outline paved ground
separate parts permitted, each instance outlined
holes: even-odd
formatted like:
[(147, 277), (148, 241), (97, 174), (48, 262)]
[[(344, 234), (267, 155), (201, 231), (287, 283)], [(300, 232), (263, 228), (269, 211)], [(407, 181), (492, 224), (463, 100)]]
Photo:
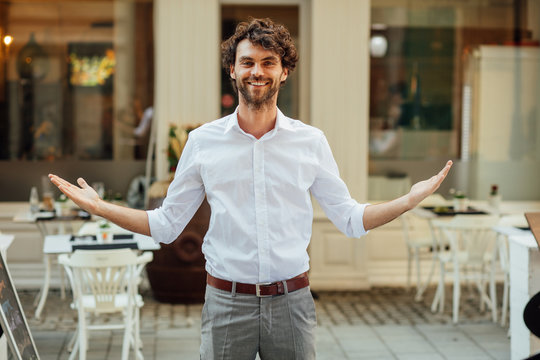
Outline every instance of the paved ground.
[[(318, 322), (317, 337), (317, 359), (469, 359), (510, 359), (510, 342), (505, 328), (491, 322), (489, 313), (479, 313), (475, 296), (464, 292), (463, 297), (460, 324), (456, 326), (451, 323), (451, 299), (447, 300), (446, 313), (433, 315), (429, 310), (429, 304), (434, 292), (434, 288), (429, 289), (423, 302), (415, 302), (411, 293), (402, 288), (389, 288), (383, 287), (365, 291), (331, 293), (320, 292), (316, 301)], [(159, 303), (153, 300), (150, 293), (144, 293), (145, 305), (141, 312), (141, 335), (144, 345), (143, 352), (146, 359), (166, 360), (171, 359), (198, 359), (201, 305), (173, 305)], [(37, 292), (25, 291), (19, 293), (23, 307), (26, 311), (28, 319), (41, 359), (45, 360), (68, 359), (66, 346), (75, 328), (77, 319), (76, 314), (69, 306), (69, 299), (62, 300), (57, 290), (51, 293), (41, 319), (34, 320), (32, 302)], [(122, 333), (117, 331), (94, 334), (90, 340), (88, 360), (120, 359)], [(452, 294), (449, 288), (446, 294)]]

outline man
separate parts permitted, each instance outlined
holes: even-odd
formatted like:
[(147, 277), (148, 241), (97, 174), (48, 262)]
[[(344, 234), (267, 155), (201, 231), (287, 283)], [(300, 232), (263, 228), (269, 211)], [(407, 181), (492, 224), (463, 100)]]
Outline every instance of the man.
[(316, 323), (314, 303), (309, 290), (307, 274), (309, 263), (307, 248), (310, 239), (313, 214), (310, 195), (314, 196), (336, 226), (348, 236), (360, 237), (368, 230), (387, 223), (413, 207), (439, 187), (452, 165), (450, 160), (438, 175), (414, 185), (408, 194), (390, 202), (375, 205), (359, 204), (351, 198), (345, 184), (339, 177), (338, 170), (325, 137), (321, 131), (285, 116), (276, 107), (279, 88), (296, 65), (297, 55), (288, 30), (268, 19), (254, 19), (247, 23), (239, 24), (234, 35), (222, 44), (223, 64), (238, 91), (239, 105), (234, 114), (206, 124), (191, 132), (166, 198), (161, 208), (151, 211), (128, 209), (104, 202), (83, 179), (78, 179), (79, 188), (54, 175), (50, 175), (52, 181), (81, 207), (94, 214), (102, 216), (129, 230), (151, 236), (157, 241), (166, 243), (174, 241), (193, 215), (206, 195), (212, 211), (210, 225), (203, 244), (208, 281), (202, 319), (201, 359), (254, 359), (259, 352), (261, 359), (315, 359), (314, 330)]

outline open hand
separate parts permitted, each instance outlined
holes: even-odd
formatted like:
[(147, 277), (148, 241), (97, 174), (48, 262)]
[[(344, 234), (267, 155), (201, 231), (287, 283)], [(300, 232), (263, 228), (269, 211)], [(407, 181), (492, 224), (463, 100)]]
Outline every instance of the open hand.
[(435, 192), (446, 177), (453, 163), (450, 159), (444, 167), (438, 174), (433, 176), (429, 179), (419, 182), (413, 185), (409, 193), (409, 204), (410, 208), (413, 208), (419, 204), (423, 200), (428, 196)]
[(58, 187), (63, 193), (82, 209), (90, 213), (95, 214), (97, 209), (100, 198), (96, 191), (90, 186), (86, 182), (83, 178), (78, 178), (77, 182), (79, 186), (77, 186), (53, 174), (49, 174), (49, 177), (52, 183)]

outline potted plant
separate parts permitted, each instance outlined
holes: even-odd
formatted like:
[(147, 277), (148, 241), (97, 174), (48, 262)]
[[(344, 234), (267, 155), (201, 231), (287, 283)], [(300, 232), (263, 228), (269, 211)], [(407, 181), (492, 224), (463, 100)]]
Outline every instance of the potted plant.
[(488, 203), (491, 208), (495, 211), (497, 212), (499, 211), (500, 205), (502, 198), (498, 190), (498, 185), (494, 184), (492, 185), (491, 186), (490, 193), (488, 199)]
[(105, 243), (107, 243), (112, 242), (111, 225), (108, 221), (104, 220), (103, 220), (98, 223), (99, 230), (98, 231), (98, 242)]
[(461, 191), (460, 190), (456, 191), (453, 189), (449, 190), (453, 196), (453, 202), (454, 212), (462, 212), (467, 211), (468, 207), (468, 199), (466, 195)]

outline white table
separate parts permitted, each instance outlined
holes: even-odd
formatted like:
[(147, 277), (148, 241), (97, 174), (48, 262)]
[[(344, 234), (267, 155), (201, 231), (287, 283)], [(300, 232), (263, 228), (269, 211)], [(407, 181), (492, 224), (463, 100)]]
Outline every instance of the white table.
[[(497, 215), (503, 217), (509, 215), (525, 214), (525, 212), (540, 211), (540, 201), (502, 201), (498, 210), (490, 207), (487, 201), (475, 200), (471, 200), (468, 205), (473, 208), (487, 213), (493, 215)], [(430, 222), (435, 219), (442, 220), (446, 218), (450, 220), (452, 216), (439, 216), (432, 211), (421, 207), (417, 207), (410, 211), (417, 216), (425, 219)], [(419, 301), (430, 282), (434, 272), (436, 264), (436, 253), (434, 250), (432, 259), (432, 263), (429, 274), (426, 281), (424, 283), (418, 290), (415, 298)], [(503, 232), (499, 232), (499, 233), (506, 236), (517, 235), (522, 235), (523, 231), (513, 227), (505, 226), (497, 228)], [(438, 205), (443, 206), (453, 206), (453, 201), (447, 201)], [(437, 239), (434, 240), (438, 243)]]
[[(45, 238), (43, 250), (44, 254), (55, 255), (74, 252), (72, 248), (75, 242), (70, 241), (72, 235), (60, 234), (62, 235), (47, 235)], [(155, 243), (151, 237), (139, 234), (133, 233), (133, 241), (120, 241), (114, 240), (113, 243), (118, 244), (125, 242), (136, 242), (138, 250), (145, 251), (160, 250), (160, 245)], [(97, 242), (90, 242), (94, 245), (101, 245)], [(83, 245), (87, 243), (79, 243)]]
[(511, 359), (514, 360), (526, 358), (533, 354), (540, 352), (540, 339), (530, 333), (523, 320), (523, 312), (526, 305), (531, 297), (540, 291), (540, 252), (537, 244), (531, 232), (523, 234), (514, 234), (509, 237), (510, 267), (510, 323), (511, 345)]
[[(73, 252), (73, 245), (76, 243), (70, 241), (72, 234), (60, 234), (58, 235), (46, 235), (44, 239), (43, 252), (45, 256), (45, 272), (43, 284), (39, 294), (39, 300), (35, 317), (38, 319), (45, 304), (48, 294), (50, 283), (52, 260), (61, 254)], [(131, 233), (126, 231), (125, 234), (133, 234), (133, 241), (112, 241), (117, 244), (124, 242), (132, 243), (136, 241), (138, 250), (145, 251), (152, 251), (160, 249), (160, 245), (155, 243), (153, 239), (150, 237), (139, 234)], [(100, 245), (97, 241), (92, 243), (96, 245)]]
[(16, 213), (13, 218), (13, 222), (26, 223), (32, 223), (36, 225), (43, 237), (50, 235), (47, 224), (54, 224), (57, 228), (57, 233), (69, 233), (73, 232), (73, 224), (78, 223), (83, 223), (91, 219), (90, 215), (84, 217), (76, 216), (71, 216), (55, 217), (55, 212), (42, 212), (33, 214), (28, 211)]

